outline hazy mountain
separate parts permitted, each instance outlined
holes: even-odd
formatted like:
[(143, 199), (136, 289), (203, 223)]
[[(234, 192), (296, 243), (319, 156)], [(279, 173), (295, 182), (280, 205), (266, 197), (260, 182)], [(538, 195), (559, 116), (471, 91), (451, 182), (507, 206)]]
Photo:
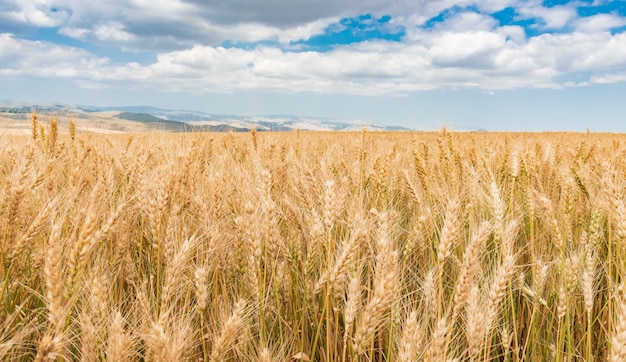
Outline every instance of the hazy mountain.
[(247, 116), (210, 114), (205, 112), (185, 110), (175, 110), (146, 106), (104, 107), (85, 105), (72, 105), (50, 104), (45, 105), (13, 103), (6, 101), (0, 101), (0, 112), (7, 114), (29, 114), (33, 112), (48, 114), (69, 114), (77, 118), (84, 118), (90, 114), (105, 112), (115, 114), (115, 118), (157, 126), (162, 130), (169, 131), (202, 131), (206, 130), (215, 131), (247, 131), (253, 128), (259, 131), (277, 131), (306, 130), (331, 131), (359, 130), (365, 127), (372, 130), (406, 131), (411, 129), (405, 127), (376, 124), (356, 120), (348, 121), (314, 117), (305, 117), (289, 115), (269, 115)]

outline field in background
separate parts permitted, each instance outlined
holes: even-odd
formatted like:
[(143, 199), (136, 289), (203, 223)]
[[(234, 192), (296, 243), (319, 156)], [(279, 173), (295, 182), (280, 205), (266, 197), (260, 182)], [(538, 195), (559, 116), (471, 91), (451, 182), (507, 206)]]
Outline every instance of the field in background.
[(34, 125), (21, 135), (0, 134), (0, 229), (0, 359), (4, 361), (48, 360), (117, 361), (412, 361), (623, 360), (626, 356), (626, 293), (622, 285), (626, 270), (626, 137), (622, 135), (578, 134), (402, 133), (361, 132), (357, 133), (210, 133), (123, 135), (91, 135), (54, 123)]

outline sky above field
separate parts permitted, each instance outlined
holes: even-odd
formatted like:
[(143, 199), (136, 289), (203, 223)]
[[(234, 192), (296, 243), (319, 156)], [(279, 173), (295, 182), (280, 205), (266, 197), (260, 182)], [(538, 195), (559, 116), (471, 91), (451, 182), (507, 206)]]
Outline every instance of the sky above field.
[(423, 129), (440, 128), (536, 131), (549, 130), (605, 131), (626, 132), (626, 1), (568, 0), (241, 0), (217, 1), (187, 0), (0, 0), (0, 99), (40, 103), (60, 103), (111, 106), (145, 105), (239, 115), (289, 114), (383, 123)]

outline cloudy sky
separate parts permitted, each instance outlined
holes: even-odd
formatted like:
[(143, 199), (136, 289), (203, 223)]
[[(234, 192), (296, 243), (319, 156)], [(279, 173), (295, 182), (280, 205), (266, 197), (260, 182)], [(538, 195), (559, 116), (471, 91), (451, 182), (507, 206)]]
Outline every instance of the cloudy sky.
[(626, 131), (626, 1), (592, 0), (243, 0), (0, 0), (0, 99), (37, 103), (46, 102), (110, 106), (143, 105), (204, 111), (217, 114), (286, 114), (359, 120), (433, 130), (444, 125), (457, 129), (530, 130)]

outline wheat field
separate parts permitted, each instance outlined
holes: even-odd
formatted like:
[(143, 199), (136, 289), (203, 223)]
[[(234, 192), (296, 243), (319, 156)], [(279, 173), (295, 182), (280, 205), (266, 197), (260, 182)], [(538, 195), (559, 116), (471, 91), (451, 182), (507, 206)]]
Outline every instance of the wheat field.
[(626, 197), (626, 136), (612, 134), (536, 133), (456, 133), (445, 130), (429, 133), (348, 132), (344, 133), (211, 133), (116, 135), (76, 134), (76, 125), (34, 118), (30, 135), (0, 135), (0, 228), (0, 361), (549, 361), (599, 360), (622, 361), (626, 359)]

